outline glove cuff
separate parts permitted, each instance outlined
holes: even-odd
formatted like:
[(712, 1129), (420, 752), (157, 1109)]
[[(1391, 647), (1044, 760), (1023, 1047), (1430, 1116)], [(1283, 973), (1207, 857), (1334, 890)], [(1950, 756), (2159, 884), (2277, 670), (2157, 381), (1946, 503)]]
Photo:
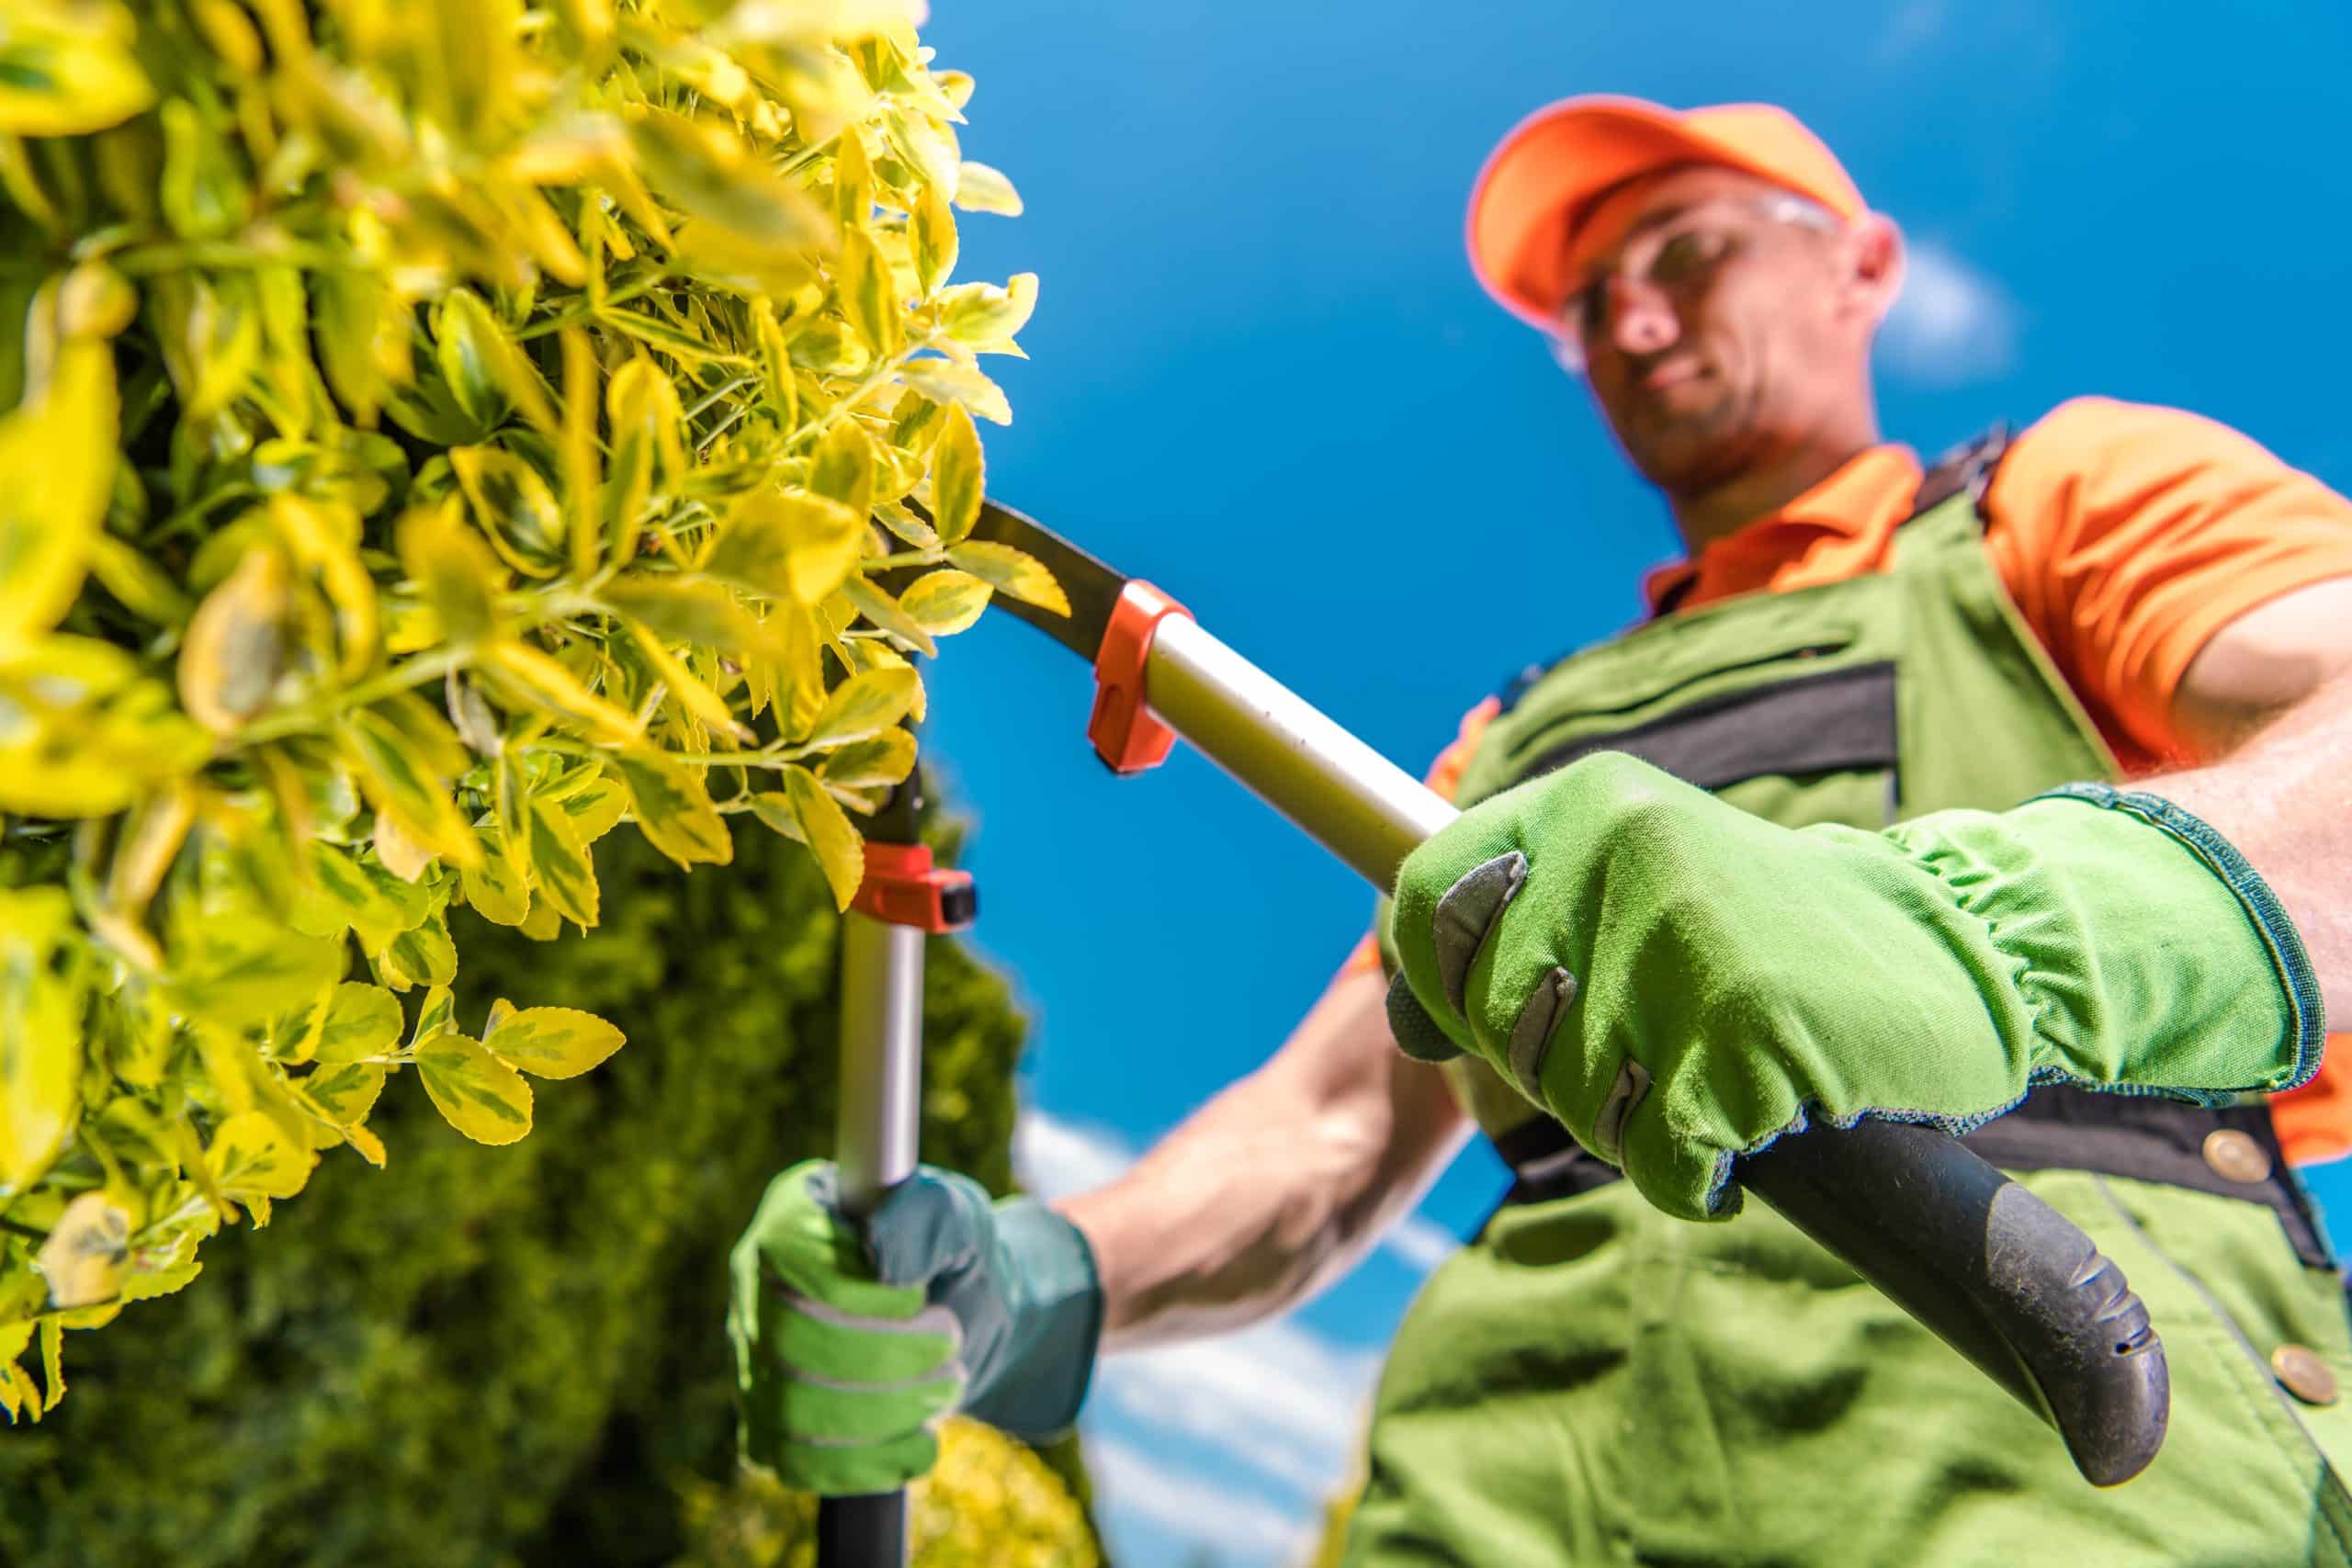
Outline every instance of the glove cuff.
[[(2211, 1102), (2231, 1099), (2218, 1081), (2202, 1093), (2166, 1079), (2195, 1036), (2233, 1035), (2251, 1044), (2266, 1023), (2251, 1017), (2253, 997), (2222, 1008), (2233, 983), (2267, 965), (2277, 986), (2253, 987), (2266, 1004), (2283, 1002), (2283, 1033), (2267, 1035), (2268, 1058), (2234, 1088), (2275, 1093), (2306, 1084), (2318, 1070), (2325, 1043), (2325, 1019), (2315, 971), (2284, 906), (2244, 856), (2207, 822), (2158, 795), (2082, 782), (2048, 792), (2009, 814), (2021, 824), (2030, 823), (2041, 803), (2075, 802), (2120, 815), (2155, 829), (2193, 859), (2202, 875), (2192, 874), (2178, 854), (2152, 859), (2127, 842), (2105, 843), (2073, 817), (2048, 838), (2034, 835), (2055, 859), (2081, 859), (2075, 883), (2120, 931), (2137, 931), (2156, 965), (2210, 979), (2143, 1021), (2152, 1032), (2176, 1038), (2152, 1043), (2149, 1060), (2132, 1064), (2126, 1079)], [(2189, 906), (2206, 900), (2225, 910), (2214, 891), (2224, 890), (2242, 919), (2220, 928), (2182, 920)], [(2233, 925), (2259, 942), (2260, 955), (2246, 947), (2229, 953)], [(2199, 1029), (2196, 1008), (2178, 1005), (2193, 998), (2208, 1003), (2215, 1028)], [(2174, 935), (2173, 942), (2144, 941), (2150, 935)]]
[(1024, 1197), (1002, 1201), (995, 1208), (997, 1236), (1013, 1261), (1008, 1283), (1013, 1293), (1010, 1343), (986, 1379), (967, 1392), (964, 1408), (968, 1414), (1023, 1439), (1039, 1440), (1057, 1436), (1072, 1425), (1086, 1395), (1100, 1341), (1103, 1314), (1103, 1295), (1091, 1246), (1076, 1225), (1036, 1199)]

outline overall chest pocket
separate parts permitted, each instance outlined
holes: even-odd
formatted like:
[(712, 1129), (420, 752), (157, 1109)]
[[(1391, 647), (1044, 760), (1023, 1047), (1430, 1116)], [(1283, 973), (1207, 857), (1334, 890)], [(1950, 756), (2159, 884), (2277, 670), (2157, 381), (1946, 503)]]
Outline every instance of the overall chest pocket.
[[(1713, 639), (1644, 664), (1611, 658), (1609, 669), (1577, 670), (1573, 660), (1529, 690), (1506, 750), (1508, 783), (1537, 777), (1601, 750), (1623, 751), (1752, 811), (1792, 826), (1829, 820), (1874, 829), (1892, 819), (1901, 798), (1897, 665), (1859, 638), (1855, 627), (1816, 620), (1775, 638)], [(1621, 645), (1611, 655), (1637, 651)]]

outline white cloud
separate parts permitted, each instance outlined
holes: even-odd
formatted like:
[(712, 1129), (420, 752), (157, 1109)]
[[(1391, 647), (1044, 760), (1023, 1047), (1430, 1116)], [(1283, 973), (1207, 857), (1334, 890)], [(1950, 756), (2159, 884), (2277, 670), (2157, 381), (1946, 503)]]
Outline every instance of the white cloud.
[(1174, 1535), (1247, 1562), (1295, 1562), (1311, 1546), (1319, 1525), (1319, 1514), (1305, 1510), (1291, 1512), (1235, 1494), (1231, 1488), (1197, 1473), (1160, 1462), (1125, 1442), (1098, 1438), (1088, 1443), (1085, 1457), (1101, 1502), (1113, 1516), (1127, 1512), (1150, 1520)]
[(1396, 1225), (1383, 1240), (1383, 1245), (1399, 1260), (1422, 1272), (1430, 1271), (1459, 1249), (1462, 1244), (1449, 1230), (1418, 1215), (1408, 1215)]
[(1878, 345), (1886, 366), (1897, 374), (1929, 386), (1954, 386), (1990, 378), (2005, 373), (2015, 360), (2018, 311), (2014, 301), (1999, 283), (1940, 243), (1925, 240), (1911, 246), (1904, 290), (1883, 324)]
[[(1119, 1134), (1108, 1129), (1069, 1121), (1035, 1108), (1024, 1108), (1016, 1123), (1012, 1150), (1014, 1168), (1026, 1188), (1049, 1200), (1098, 1188), (1114, 1179), (1135, 1162), (1136, 1152)], [(1392, 1226), (1380, 1243), (1396, 1260), (1418, 1272), (1427, 1273), (1459, 1247), (1454, 1237), (1442, 1227), (1417, 1215), (1408, 1215)]]
[(1116, 1134), (1105, 1129), (1069, 1122), (1033, 1108), (1023, 1108), (1017, 1120), (1012, 1141), (1012, 1161), (1020, 1179), (1028, 1190), (1046, 1199), (1056, 1199), (1100, 1187), (1113, 1180), (1135, 1161), (1135, 1151)]
[(1116, 1404), (1127, 1415), (1223, 1449), (1261, 1473), (1294, 1487), (1304, 1498), (1319, 1499), (1340, 1485), (1351, 1467), (1381, 1357), (1377, 1352), (1342, 1348), (1291, 1322), (1274, 1321), (1227, 1335), (1105, 1357), (1096, 1371), (1094, 1396)]

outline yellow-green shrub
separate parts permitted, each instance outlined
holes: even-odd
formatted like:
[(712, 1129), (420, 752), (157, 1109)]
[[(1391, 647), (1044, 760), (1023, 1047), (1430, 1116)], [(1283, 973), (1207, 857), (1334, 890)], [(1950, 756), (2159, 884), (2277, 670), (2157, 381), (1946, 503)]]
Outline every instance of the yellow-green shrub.
[[(1018, 1441), (977, 1422), (957, 1417), (942, 1427), (939, 1463), (910, 1488), (908, 1544), (911, 1568), (1099, 1568), (1102, 1557), (1084, 1511), (1059, 1475)], [(686, 1492), (686, 1517), (695, 1543), (673, 1568), (816, 1568), (815, 1498), (784, 1489), (768, 1472), (746, 1469), (728, 1486), (700, 1481)]]
[[(1012, 351), (1035, 283), (952, 285), (953, 207), (1017, 209), (1003, 177), (961, 159), (955, 133), (970, 79), (933, 69), (899, 0), (11, 0), (0, 18), (0, 1411), (40, 1413), (61, 1393), (61, 1335), (190, 1280), (202, 1238), (302, 1189), (324, 1149), (387, 1158), (367, 1121), (388, 1077), (413, 1068), (433, 1105), (469, 1138), (505, 1144), (531, 1126), (530, 1083), (585, 1072), (623, 1043), (610, 1024), (563, 1005), (453, 1010), (453, 904), (544, 939), (601, 914), (591, 842), (626, 819), (681, 866), (729, 858), (731, 813), (808, 843), (842, 902), (862, 867), (850, 817), (908, 770), (923, 692), (907, 657), (972, 621), (994, 587), (1053, 603), (1058, 592), (1025, 557), (966, 540), (983, 482), (973, 415), (1007, 417), (976, 355)], [(895, 598), (873, 573), (928, 568)]]
[[(202, 1284), (126, 1314), (105, 1333), (76, 1337), (73, 1394), (42, 1422), (0, 1439), (0, 1561), (14, 1568), (660, 1568), (691, 1545), (682, 1504), (729, 1487), (737, 1472), (732, 1353), (723, 1334), (728, 1251), (775, 1168), (828, 1149), (835, 1093), (839, 920), (820, 873), (799, 847), (739, 820), (734, 861), (685, 877), (634, 834), (615, 834), (598, 849), (606, 917), (593, 931), (547, 945), (456, 910), (460, 1008), (478, 1009), (497, 994), (564, 997), (615, 1021), (633, 1043), (596, 1072), (545, 1098), (534, 1136), (494, 1151), (467, 1143), (421, 1095), (390, 1095), (377, 1120), (399, 1156), (391, 1170), (332, 1160), (266, 1233), (237, 1226), (209, 1242)], [(923, 1151), (1003, 1190), (1023, 1022), (1001, 978), (951, 939), (933, 942), (926, 973)], [(1050, 1456), (1082, 1488), (1068, 1452)]]

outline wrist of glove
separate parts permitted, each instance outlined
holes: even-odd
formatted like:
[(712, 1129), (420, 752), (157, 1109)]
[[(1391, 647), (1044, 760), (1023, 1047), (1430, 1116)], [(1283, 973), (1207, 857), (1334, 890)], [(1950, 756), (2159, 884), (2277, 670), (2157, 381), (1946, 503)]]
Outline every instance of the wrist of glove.
[(1732, 1161), (1821, 1114), (1842, 1126), (1871, 1114), (1967, 1130), (2009, 1109), (2036, 1083), (2058, 1081), (2214, 1103), (2301, 1084), (2318, 1068), (2324, 1028), (2314, 978), (2290, 921), (2251, 868), (2209, 826), (2157, 797), (2078, 784), (2004, 813), (1939, 812), (1875, 834), (1839, 827), (1780, 829), (1624, 755), (1600, 754), (1479, 804), (1416, 851), (1401, 868), (1389, 923), (1401, 968), (1391, 992), (1391, 1025), (1402, 1048), (1434, 1060), (1465, 1050), (1485, 1059), (1662, 1208), (1687, 1218), (1724, 1218), (1738, 1207)]
[(994, 1202), (968, 1178), (923, 1167), (860, 1225), (842, 1213), (834, 1167), (812, 1160), (778, 1174), (734, 1251), (728, 1328), (737, 1359), (741, 1448), (746, 1459), (773, 1467), (787, 1483), (828, 1496), (890, 1491), (930, 1469), (936, 1458), (936, 1423), (960, 1411), (1027, 1438), (1052, 1436), (1070, 1425), (1084, 1397), (1101, 1330), (1102, 1298), (1091, 1251), (1078, 1228), (1031, 1198)]

